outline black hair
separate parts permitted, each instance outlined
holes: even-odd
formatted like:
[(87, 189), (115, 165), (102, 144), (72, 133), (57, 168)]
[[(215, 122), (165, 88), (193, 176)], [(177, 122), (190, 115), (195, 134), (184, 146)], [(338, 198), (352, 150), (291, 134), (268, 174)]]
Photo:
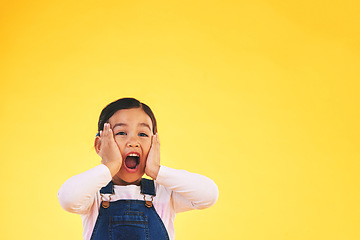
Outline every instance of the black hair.
[(153, 128), (153, 134), (157, 134), (157, 124), (156, 119), (150, 107), (134, 98), (121, 98), (107, 105), (102, 111), (99, 117), (98, 126), (98, 131), (97, 135), (99, 135), (99, 132), (102, 131), (105, 123), (108, 122), (109, 118), (118, 111), (124, 109), (141, 108), (150, 118), (152, 122)]

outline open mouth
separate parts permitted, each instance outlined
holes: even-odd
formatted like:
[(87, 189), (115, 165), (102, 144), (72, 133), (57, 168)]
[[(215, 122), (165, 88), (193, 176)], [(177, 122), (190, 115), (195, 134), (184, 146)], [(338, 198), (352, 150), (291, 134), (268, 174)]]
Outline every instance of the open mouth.
[(125, 166), (129, 169), (135, 169), (139, 166), (140, 160), (140, 155), (137, 153), (130, 153), (125, 159)]

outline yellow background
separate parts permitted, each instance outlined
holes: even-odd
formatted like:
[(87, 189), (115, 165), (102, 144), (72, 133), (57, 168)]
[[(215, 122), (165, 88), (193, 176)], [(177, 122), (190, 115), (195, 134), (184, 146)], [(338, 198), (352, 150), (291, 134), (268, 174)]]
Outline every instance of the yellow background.
[(121, 97), (135, 97), (151, 106), (158, 120), (161, 143), (161, 157), (163, 165), (204, 174), (215, 180), (219, 187), (220, 197), (216, 205), (210, 209), (179, 214), (175, 223), (177, 239), (305, 240), (360, 240), (360, 177), (359, 124), (360, 34), (359, 1), (290, 1), (268, 0), (238, 1), (142, 1), (78, 1), (60, 0), (50, 1), (30, 0), (8, 1), (2, 0), (0, 4), (0, 62), (1, 166), (0, 170), (1, 190), (1, 239), (81, 239), (82, 229), (80, 216), (63, 211), (57, 201), (57, 191), (65, 180), (98, 164), (100, 160), (92, 147), (99, 114), (105, 105)]

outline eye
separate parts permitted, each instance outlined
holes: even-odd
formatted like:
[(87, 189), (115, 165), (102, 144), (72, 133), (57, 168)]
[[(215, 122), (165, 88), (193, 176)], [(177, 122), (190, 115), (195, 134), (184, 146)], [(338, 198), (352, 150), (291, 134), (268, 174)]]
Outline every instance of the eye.
[(149, 136), (145, 133), (139, 133), (139, 136), (142, 137), (147, 137)]
[(121, 132), (116, 133), (116, 135), (126, 135), (126, 133), (121, 131)]

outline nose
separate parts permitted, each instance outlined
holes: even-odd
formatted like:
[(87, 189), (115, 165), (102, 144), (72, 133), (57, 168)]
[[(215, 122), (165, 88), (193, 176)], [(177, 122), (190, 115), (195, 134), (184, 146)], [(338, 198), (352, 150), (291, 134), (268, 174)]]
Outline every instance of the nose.
[(130, 147), (139, 147), (141, 146), (137, 143), (128, 143), (127, 146)]
[(130, 136), (130, 138), (129, 138), (127, 143), (127, 147), (133, 147), (137, 148), (141, 146), (140, 145), (137, 140), (135, 136)]

